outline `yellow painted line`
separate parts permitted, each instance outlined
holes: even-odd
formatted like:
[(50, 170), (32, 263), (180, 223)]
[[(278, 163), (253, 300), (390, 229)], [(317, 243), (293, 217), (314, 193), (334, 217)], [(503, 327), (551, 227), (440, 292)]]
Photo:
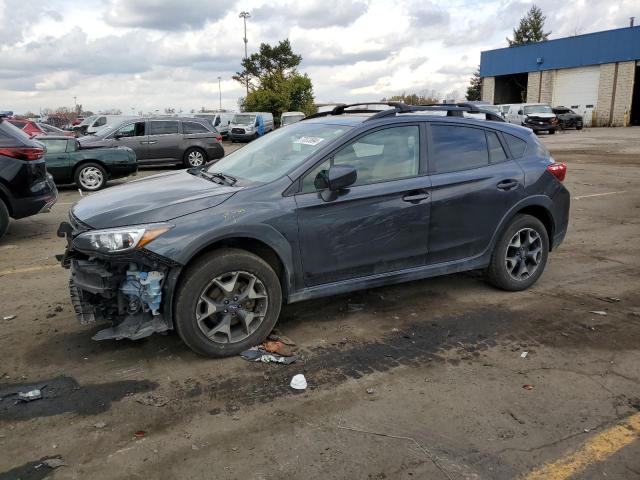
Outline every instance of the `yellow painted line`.
[(591, 465), (605, 460), (626, 446), (640, 439), (640, 412), (627, 418), (618, 424), (603, 431), (587, 440), (578, 451), (571, 452), (555, 462), (547, 464), (522, 477), (522, 480), (563, 480), (568, 479), (582, 472)]
[(61, 268), (60, 264), (53, 265), (47, 265), (27, 267), (20, 267), (12, 269), (4, 270), (0, 271), (0, 277), (2, 276), (14, 274), (34, 272), (37, 271), (42, 271), (57, 268)]
[(626, 191), (611, 191), (613, 192), (608, 192), (592, 194), (572, 197), (576, 200), (578, 200), (586, 198), (590, 198), (595, 197), (612, 195), (626, 193)]

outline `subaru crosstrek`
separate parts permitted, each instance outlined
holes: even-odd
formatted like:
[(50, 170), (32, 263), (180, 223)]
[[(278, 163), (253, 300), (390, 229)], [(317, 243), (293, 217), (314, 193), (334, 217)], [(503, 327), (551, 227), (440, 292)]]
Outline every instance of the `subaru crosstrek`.
[[(339, 106), (263, 137), (210, 166), (156, 175), (104, 191), (78, 201), (58, 231), (69, 243), (61, 263), (71, 269), (71, 296), (78, 319), (83, 323), (110, 322), (94, 339), (136, 339), (175, 328), (188, 347), (205, 356), (233, 355), (263, 340), (275, 326), (282, 304), (473, 269), (485, 270), (491, 284), (512, 291), (527, 289), (541, 277), (550, 251), (561, 243), (567, 230), (570, 195), (562, 183), (567, 167), (555, 161), (529, 129), (497, 121), (461, 117), (466, 107), (412, 107), (393, 103), (389, 109), (376, 112)], [(448, 116), (438, 116), (435, 111), (445, 108)]]

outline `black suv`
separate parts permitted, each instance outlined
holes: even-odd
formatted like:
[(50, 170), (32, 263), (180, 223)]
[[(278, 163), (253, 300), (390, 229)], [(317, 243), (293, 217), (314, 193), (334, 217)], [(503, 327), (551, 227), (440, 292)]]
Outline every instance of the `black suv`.
[(35, 141), (30, 139), (27, 134), (4, 119), (0, 112), (0, 239), (6, 232), (9, 225), (9, 218), (18, 219), (48, 211), (56, 203), (58, 192), (51, 176), (47, 173), (44, 156), (45, 151), (42, 145)]
[(561, 129), (576, 128), (576, 130), (581, 130), (583, 127), (583, 117), (572, 110), (563, 106), (553, 107), (553, 113), (556, 114)]
[(185, 343), (199, 354), (214, 356), (232, 355), (265, 339), (276, 323), (282, 304), (473, 269), (485, 270), (490, 283), (505, 290), (525, 290), (543, 274), (549, 251), (561, 243), (567, 230), (570, 195), (562, 183), (567, 167), (555, 162), (529, 129), (497, 121), (461, 117), (464, 112), (479, 112), (476, 107), (444, 106), (411, 107), (390, 102), (388, 110), (372, 111), (344, 105), (271, 133), (207, 167), (157, 175), (112, 188), (81, 200), (70, 211), (70, 221), (61, 224), (58, 234), (67, 237), (68, 245), (62, 264), (71, 268), (71, 294), (80, 322), (109, 321), (113, 326), (99, 332), (94, 339), (137, 338), (175, 328)]
[(124, 146), (134, 149), (139, 165), (150, 164), (182, 164), (188, 167), (199, 167), (206, 163), (224, 157), (224, 150), (222, 144), (222, 137), (211, 125), (207, 120), (196, 118), (160, 117), (156, 118), (143, 118), (126, 121), (114, 128), (108, 126), (92, 135), (79, 138), (83, 148)]

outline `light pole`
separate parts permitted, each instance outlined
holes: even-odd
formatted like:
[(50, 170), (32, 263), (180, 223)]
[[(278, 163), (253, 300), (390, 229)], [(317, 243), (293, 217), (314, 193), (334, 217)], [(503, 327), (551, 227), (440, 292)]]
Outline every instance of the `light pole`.
[[(247, 43), (248, 43), (246, 31), (246, 20), (251, 17), (250, 13), (245, 11), (242, 11), (238, 17), (243, 18), (244, 24), (244, 37), (245, 61), (248, 57), (247, 50)], [(248, 75), (246, 78), (246, 91), (247, 97), (249, 92), (249, 90), (248, 92), (249, 82)]]
[(222, 77), (218, 76), (219, 88), (219, 108), (220, 112), (222, 110), (221, 95), (221, 78)]
[(77, 96), (72, 97), (74, 98), (74, 112), (78, 113), (77, 112)]

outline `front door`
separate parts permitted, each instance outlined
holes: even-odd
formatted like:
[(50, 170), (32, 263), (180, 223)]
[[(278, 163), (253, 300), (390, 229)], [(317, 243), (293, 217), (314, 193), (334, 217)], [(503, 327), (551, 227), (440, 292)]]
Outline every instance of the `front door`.
[(136, 157), (138, 161), (144, 160), (148, 154), (148, 137), (146, 133), (146, 128), (145, 121), (139, 121), (124, 125), (115, 132), (110, 137), (111, 146), (125, 146), (131, 148), (136, 153)]
[(499, 133), (489, 129), (445, 124), (431, 124), (429, 130), (428, 153), (432, 184), (431, 217), (429, 236), (429, 263), (434, 264), (474, 257), (484, 252), (489, 246), (492, 238), (502, 218), (513, 205), (524, 196), (524, 172), (516, 162), (508, 158)]
[(181, 155), (182, 135), (179, 131), (179, 124), (177, 120), (149, 120), (148, 145), (148, 162), (152, 163), (157, 160), (167, 161), (168, 160), (182, 160)]
[[(301, 258), (305, 284), (310, 286), (400, 270), (425, 265), (427, 255), (429, 215), (429, 177), (421, 174), (420, 128), (417, 124), (381, 129), (359, 137), (337, 151), (306, 174), (302, 182), (302, 190), (296, 197)], [(336, 198), (325, 200), (313, 183), (320, 171), (329, 169), (331, 165), (349, 165), (355, 168), (358, 176), (355, 185), (338, 192)]]

